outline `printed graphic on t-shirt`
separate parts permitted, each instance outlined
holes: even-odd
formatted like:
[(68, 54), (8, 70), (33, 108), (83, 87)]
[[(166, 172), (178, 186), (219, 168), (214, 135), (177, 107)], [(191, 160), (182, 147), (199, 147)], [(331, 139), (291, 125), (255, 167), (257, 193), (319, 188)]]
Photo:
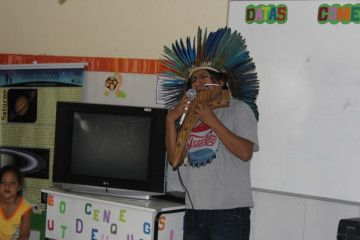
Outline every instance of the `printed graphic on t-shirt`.
[(205, 166), (206, 164), (211, 163), (216, 156), (216, 154), (219, 148), (219, 142), (218, 137), (205, 123), (201, 123), (194, 127), (188, 139), (187, 144), (187, 149), (189, 162), (190, 166), (197, 167)]
[(16, 238), (20, 237), (20, 224), (14, 224), (14, 233), (12, 234), (12, 238), (10, 239), (18, 239)]
[(20, 235), (20, 223), (18, 224), (9, 224), (6, 220), (2, 219), (3, 223), (0, 223), (1, 228), (0, 229), (0, 238), (1, 240), (5, 239), (12, 240), (18, 239), (18, 238)]

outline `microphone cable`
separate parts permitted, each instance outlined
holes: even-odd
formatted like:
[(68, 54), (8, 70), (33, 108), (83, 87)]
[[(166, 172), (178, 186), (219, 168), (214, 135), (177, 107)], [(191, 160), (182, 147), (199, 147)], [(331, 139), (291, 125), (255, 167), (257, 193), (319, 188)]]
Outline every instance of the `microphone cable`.
[(190, 195), (184, 183), (183, 182), (179, 169), (178, 167), (177, 170), (178, 176), (181, 186), (186, 193), (186, 194), (185, 198), (187, 196), (189, 199), (191, 206), (192, 209), (194, 209), (193, 203), (191, 199)]

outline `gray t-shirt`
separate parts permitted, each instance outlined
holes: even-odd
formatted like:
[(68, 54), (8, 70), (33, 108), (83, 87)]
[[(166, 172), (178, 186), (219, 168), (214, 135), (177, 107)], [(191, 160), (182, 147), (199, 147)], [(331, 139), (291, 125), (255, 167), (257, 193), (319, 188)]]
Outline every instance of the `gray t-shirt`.
[[(187, 169), (187, 178), (186, 185), (189, 196), (186, 197), (186, 208), (193, 208), (188, 198), (190, 196), (194, 209), (206, 209), (210, 210), (221, 209), (228, 209), (242, 207), (249, 207), (253, 206), (253, 202), (250, 177), (250, 161), (245, 162), (231, 154), (212, 130), (207, 126), (199, 121), (195, 126), (192, 131), (187, 142), (187, 147), (189, 162)], [(259, 147), (258, 143), (257, 126), (257, 121), (250, 107), (245, 103), (234, 99), (230, 99), (229, 107), (215, 109), (214, 113), (227, 128), (235, 134), (254, 143), (254, 151), (258, 151)]]

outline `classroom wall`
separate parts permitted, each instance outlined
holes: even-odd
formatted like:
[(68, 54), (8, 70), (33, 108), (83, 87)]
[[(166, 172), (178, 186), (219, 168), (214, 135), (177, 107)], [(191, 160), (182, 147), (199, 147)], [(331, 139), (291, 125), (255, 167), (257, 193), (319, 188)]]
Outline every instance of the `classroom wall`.
[(0, 0), (0, 53), (47, 55), (74, 56), (110, 57), (129, 58), (158, 59), (164, 46), (181, 37), (188, 36), (194, 36), (198, 26), (212, 30), (225, 26), (227, 17), (227, 0), (104, 0), (66, 0), (64, 4), (59, 4), (57, 0)]
[[(0, 0), (0, 54), (18, 54), (41, 55), (105, 57), (122, 58), (159, 59), (164, 44), (168, 45), (180, 37), (193, 36), (198, 26), (207, 27), (210, 31), (226, 25), (228, 1), (224, 0), (78, 0), (66, 0), (64, 4), (59, 4), (57, 0)], [(321, 240), (336, 239), (337, 224), (341, 218), (360, 217), (360, 211), (359, 204), (342, 203), (297, 196), (291, 196), (273, 192), (254, 191), (255, 207), (252, 212), (252, 221), (251, 240), (275, 240), (279, 239), (306, 240), (316, 239)], [(84, 101), (89, 101), (91, 87), (86, 82), (84, 88)]]

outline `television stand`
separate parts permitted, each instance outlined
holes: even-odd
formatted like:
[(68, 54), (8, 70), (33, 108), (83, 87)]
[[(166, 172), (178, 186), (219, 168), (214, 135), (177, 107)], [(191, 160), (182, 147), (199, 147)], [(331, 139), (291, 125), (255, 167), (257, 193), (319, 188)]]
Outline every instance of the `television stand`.
[(107, 239), (105, 240), (129, 239), (133, 240), (140, 239), (147, 240), (158, 239), (171, 240), (182, 239), (183, 233), (183, 219), (185, 208), (184, 204), (157, 198), (152, 198), (148, 200), (144, 200), (125, 198), (110, 196), (102, 196), (70, 192), (66, 192), (58, 189), (54, 190), (42, 190), (43, 199), (46, 203), (46, 238), (55, 239)]
[(185, 204), (185, 193), (181, 192), (168, 192), (164, 195), (153, 196), (153, 198), (161, 199), (165, 200), (179, 203), (184, 204)]

